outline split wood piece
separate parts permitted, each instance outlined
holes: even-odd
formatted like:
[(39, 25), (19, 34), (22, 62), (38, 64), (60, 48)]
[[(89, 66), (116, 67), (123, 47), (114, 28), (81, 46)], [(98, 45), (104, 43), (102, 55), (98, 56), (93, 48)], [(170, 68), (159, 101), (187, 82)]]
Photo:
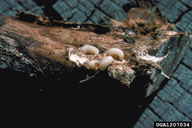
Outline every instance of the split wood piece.
[[(9, 69), (24, 72), (26, 72), (32, 76), (60, 75), (61, 77), (64, 73), (73, 71), (77, 69), (83, 69), (84, 71), (91, 70), (96, 73), (104, 72), (99, 69), (99, 62), (103, 60), (108, 54), (108, 49), (115, 48), (121, 49), (124, 53), (124, 58), (121, 60), (113, 60), (111, 64), (110, 63), (106, 69), (109, 76), (119, 81), (124, 85), (129, 86), (132, 84), (136, 77), (139, 77), (143, 75), (150, 75), (156, 73), (153, 79), (164, 71), (170, 77), (172, 72), (166, 71), (160, 67), (158, 63), (165, 60), (171, 55), (176, 58), (171, 61), (168, 61), (167, 64), (171, 64), (174, 60), (178, 60), (175, 55), (173, 55), (175, 49), (177, 48), (177, 54), (186, 48), (189, 37), (188, 35), (170, 31), (161, 31), (154, 38), (154, 31), (143, 34), (134, 33), (134, 30), (122, 29), (118, 27), (89, 24), (79, 24), (56, 21), (50, 21), (39, 16), (35, 16), (26, 14), (22, 14), (17, 17), (18, 18), (2, 16), (0, 18), (0, 69)], [(91, 55), (87, 55), (80, 50), (83, 45), (89, 45), (93, 46), (99, 50), (99, 54)], [(94, 60), (97, 60), (96, 68), (91, 68), (86, 64)], [(20, 20), (26, 18), (24, 17), (34, 17), (32, 23)], [(179, 41), (184, 38), (186, 42), (181, 42)], [(158, 57), (154, 56), (157, 54), (161, 56)], [(167, 55), (169, 50), (171, 54)]]

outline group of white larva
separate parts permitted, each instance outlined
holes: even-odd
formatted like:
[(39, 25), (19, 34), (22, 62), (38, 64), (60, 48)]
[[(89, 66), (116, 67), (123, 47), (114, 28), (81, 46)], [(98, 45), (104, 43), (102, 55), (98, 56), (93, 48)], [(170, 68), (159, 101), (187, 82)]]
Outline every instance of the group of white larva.
[[(96, 60), (98, 59), (91, 60), (87, 62), (86, 61), (86, 65), (89, 66), (87, 67), (94, 70), (97, 69), (97, 66), (99, 70), (104, 71), (114, 60), (121, 61), (124, 59), (124, 52), (120, 49), (116, 48), (112, 48), (107, 51), (107, 55), (101, 60)], [(80, 46), (80, 50), (83, 54), (88, 55), (99, 55), (99, 51), (98, 48), (95, 47), (90, 45), (85, 45), (81, 47)]]

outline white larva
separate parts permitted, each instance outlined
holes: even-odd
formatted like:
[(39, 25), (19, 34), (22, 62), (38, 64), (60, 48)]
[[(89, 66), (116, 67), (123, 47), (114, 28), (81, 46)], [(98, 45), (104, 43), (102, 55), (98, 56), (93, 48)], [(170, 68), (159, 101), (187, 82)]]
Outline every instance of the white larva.
[(109, 56), (107, 56), (103, 58), (99, 63), (99, 70), (104, 71), (113, 61), (113, 57)]
[(113, 48), (109, 49), (109, 50), (107, 54), (108, 56), (112, 56), (115, 60), (123, 60), (124, 56), (124, 52), (120, 49), (116, 48)]
[(88, 68), (91, 69), (96, 70), (97, 69), (99, 65), (99, 61), (97, 60), (92, 60), (88, 62), (87, 61)]
[(85, 54), (88, 55), (98, 55), (99, 54), (99, 50), (95, 47), (90, 45), (85, 45), (81, 47), (80, 46), (80, 51)]

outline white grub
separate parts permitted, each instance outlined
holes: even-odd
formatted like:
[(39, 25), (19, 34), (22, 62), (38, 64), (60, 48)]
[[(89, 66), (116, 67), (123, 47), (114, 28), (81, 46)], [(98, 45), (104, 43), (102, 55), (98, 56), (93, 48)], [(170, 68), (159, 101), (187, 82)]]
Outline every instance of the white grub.
[(86, 55), (98, 55), (99, 54), (99, 50), (95, 47), (90, 45), (85, 45), (81, 47), (80, 46), (80, 51)]
[(104, 71), (113, 61), (113, 57), (109, 56), (104, 57), (100, 62), (99, 65), (99, 70)]
[(109, 50), (107, 54), (108, 56), (112, 56), (115, 60), (123, 60), (124, 56), (124, 52), (120, 49), (116, 48), (113, 48), (109, 49)]
[(85, 64), (83, 65), (88, 66), (86, 67), (93, 70), (97, 70), (99, 66), (99, 60), (93, 60), (85, 62)]

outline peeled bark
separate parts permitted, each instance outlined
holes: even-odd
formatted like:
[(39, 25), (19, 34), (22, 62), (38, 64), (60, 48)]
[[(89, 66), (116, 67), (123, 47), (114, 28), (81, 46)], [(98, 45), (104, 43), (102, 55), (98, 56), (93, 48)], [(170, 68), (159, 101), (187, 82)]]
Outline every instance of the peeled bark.
[[(118, 81), (123, 85), (130, 87), (138, 86), (137, 80), (149, 76), (146, 83), (140, 86), (146, 88), (147, 96), (157, 89), (165, 77), (171, 77), (173, 71), (183, 55), (179, 54), (188, 47), (191, 40), (188, 34), (169, 31), (165, 31), (169, 24), (162, 22), (160, 16), (153, 15), (151, 18), (151, 14), (156, 13), (152, 10), (147, 10), (145, 19), (133, 18), (133, 15), (129, 14), (127, 19), (123, 22), (111, 21), (112, 24), (108, 25), (66, 23), (61, 21), (52, 21), (43, 17), (26, 14), (21, 14), (16, 17), (12, 17), (0, 16), (0, 69), (9, 69), (22, 72), (25, 72), (32, 76), (42, 77), (51, 75), (60, 78), (65, 74), (76, 74), (83, 72), (85, 76), (90, 73), (95, 74), (91, 77), (87, 77), (85, 80), (81, 80), (84, 76), (80, 78), (78, 75), (74, 75), (74, 79), (80, 79), (79, 83), (90, 80), (93, 77), (97, 77), (97, 75), (107, 71), (103, 76), (110, 76), (111, 80), (114, 79)], [(99, 63), (103, 58), (107, 56), (107, 53), (110, 48), (120, 48), (125, 54), (123, 60), (115, 60), (109, 65), (105, 71), (99, 70)], [(86, 44), (94, 46), (101, 52), (97, 55), (85, 55), (79, 48)], [(94, 65), (95, 67), (91, 69), (88, 63), (92, 60), (97, 60), (98, 64)], [(141, 11), (130, 11), (136, 14)], [(158, 64), (162, 61), (162, 67)], [(163, 76), (164, 72), (169, 76)], [(144, 24), (144, 26), (139, 26), (139, 24)]]

